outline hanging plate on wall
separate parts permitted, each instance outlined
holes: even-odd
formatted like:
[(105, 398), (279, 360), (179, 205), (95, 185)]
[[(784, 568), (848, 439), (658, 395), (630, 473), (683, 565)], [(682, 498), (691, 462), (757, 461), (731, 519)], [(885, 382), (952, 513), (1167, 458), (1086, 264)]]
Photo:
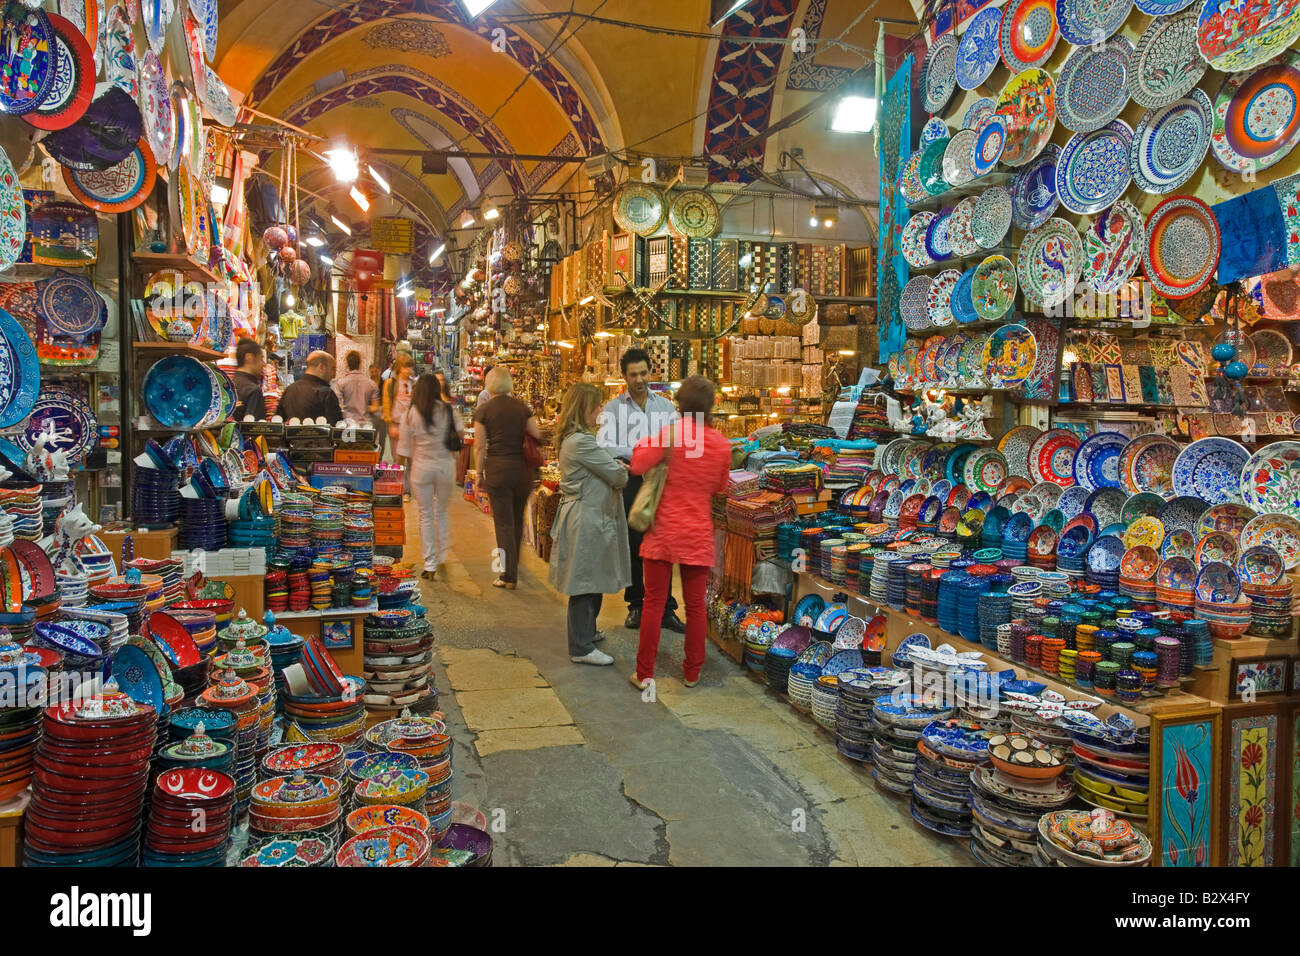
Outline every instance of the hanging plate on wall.
[(173, 0), (139, 0), (141, 10), (144, 19), (148, 44), (151, 50), (156, 54), (160, 54), (165, 43), (167, 28), (170, 23), (174, 13)]
[(1157, 195), (1171, 192), (1189, 180), (1200, 167), (1209, 148), (1213, 109), (1207, 96), (1200, 89), (1193, 89), (1187, 97), (1162, 107), (1148, 110), (1141, 119), (1134, 133), (1129, 159), (1130, 171), (1134, 180), (1143, 191)]
[(1123, 25), (1132, 7), (1133, 0), (1109, 0), (1100, 3), (1083, 0), (1056, 0), (1056, 14), (1061, 36), (1069, 43), (1077, 47), (1091, 46), (1102, 42), (1114, 35)]
[(54, 449), (66, 451), (71, 462), (80, 462), (98, 441), (96, 420), (86, 401), (78, 394), (69, 389), (54, 385), (42, 389), (21, 432), (14, 435), (15, 442), (25, 453), (35, 446), (35, 439), (45, 431), (47, 422), (54, 422), (57, 437)]
[(1108, 126), (1090, 133), (1077, 133), (1066, 143), (1056, 167), (1056, 191), (1062, 205), (1074, 213), (1089, 214), (1110, 206), (1124, 193), (1130, 183), (1129, 155), (1134, 133), (1123, 120), (1114, 120)]
[(1145, 245), (1145, 231), (1140, 212), (1129, 202), (1121, 199), (1090, 223), (1084, 235), (1085, 255), (1083, 278), (1095, 291), (1106, 294), (1118, 292), (1128, 281), (1141, 263)]
[(967, 165), (967, 181), (985, 176), (994, 170), (1005, 149), (1007, 138), (1007, 120), (1002, 114), (994, 113), (983, 118), (971, 135), (966, 153)]
[(649, 235), (655, 233), (663, 225), (666, 214), (664, 197), (661, 191), (655, 187), (644, 183), (629, 183), (621, 187), (613, 200), (613, 215), (616, 222), (624, 231), (641, 235)]
[(1176, 16), (1155, 19), (1138, 40), (1128, 75), (1129, 94), (1136, 103), (1149, 108), (1167, 105), (1179, 99), (1195, 87), (1207, 68), (1197, 46), (1197, 15), (1194, 10)]
[(43, 147), (62, 165), (78, 170), (105, 169), (120, 162), (129, 155), (143, 134), (143, 119), (139, 108), (129, 95), (116, 86), (101, 84), (98, 92), (81, 118), (70, 126), (47, 135), (42, 141)]
[(996, 100), (991, 97), (981, 97), (971, 104), (964, 115), (961, 124), (962, 128), (974, 130), (985, 116), (994, 112), (996, 107)]
[(32, 237), (32, 261), (37, 264), (58, 266), (91, 264), (97, 260), (98, 246), (98, 220), (93, 211), (78, 202), (50, 201), (36, 208), (29, 218), (28, 229)]
[(30, 413), (40, 391), (40, 374), (38, 358), (32, 341), (17, 320), (7, 311), (0, 309), (0, 428), (9, 428), (22, 422)]
[(1058, 305), (1073, 293), (1082, 271), (1084, 252), (1082, 240), (1074, 226), (1061, 218), (1051, 218), (1041, 226), (1031, 231), (1024, 237), (1017, 255), (1017, 272), (1022, 292), (1030, 302), (1046, 307)]
[(115, 4), (109, 13), (105, 30), (103, 46), (104, 74), (106, 80), (120, 87), (134, 98), (138, 95), (138, 70), (135, 49), (134, 31), (121, 4)]
[(1040, 66), (1050, 58), (1060, 36), (1054, 0), (1011, 0), (1004, 9), (1000, 30), (1000, 47), (1003, 59), (1008, 67), (1015, 73)]
[(688, 190), (673, 195), (668, 215), (670, 227), (679, 234), (689, 239), (699, 239), (711, 237), (717, 232), (719, 221), (719, 207), (710, 194), (702, 190)]
[(1146, 223), (1147, 246), (1144, 255), (1145, 274), (1160, 294), (1172, 298), (1183, 298), (1193, 295), (1208, 283), (1216, 270), (1221, 249), (1221, 237), (1217, 220), (1208, 205), (1193, 196), (1179, 195), (1166, 199), (1153, 210)]
[(1027, 69), (1008, 80), (998, 98), (996, 112), (1006, 118), (1008, 135), (1001, 162), (1009, 166), (1022, 166), (1037, 156), (1049, 142), (1057, 117), (1055, 85), (1051, 77), (1045, 70)]
[(1216, 157), (1225, 168), (1236, 172), (1259, 171), (1269, 168), (1287, 156), (1300, 140), (1300, 51), (1288, 50), (1251, 73), (1228, 75), (1217, 95), (1213, 110), (1213, 135), (1211, 141)]
[(171, 89), (172, 110), (175, 126), (175, 131), (172, 148), (165, 163), (169, 170), (175, 171), (179, 164), (181, 157), (188, 154), (191, 131), (190, 120), (189, 98), (184, 86), (180, 81), (173, 81)]
[(233, 126), (237, 119), (237, 109), (231, 99), (227, 86), (211, 68), (205, 64), (203, 68), (205, 79), (200, 87), (202, 103), (215, 123), (221, 126)]
[(1038, 227), (1051, 218), (1059, 203), (1055, 185), (1055, 169), (1060, 157), (1060, 148), (1054, 144), (1048, 144), (1039, 156), (1023, 167), (1012, 184), (1012, 219), (1015, 226), (1026, 231)]
[(90, 104), (95, 84), (95, 73), (93, 53), (84, 36), (71, 21), (59, 15), (49, 15), (48, 19), (54, 35), (55, 54), (53, 60), (55, 78), (50, 90), (41, 104), (36, 110), (23, 114), (23, 118), (33, 127), (43, 130), (56, 130), (65, 128), (80, 119)]
[(973, 90), (985, 82), (997, 66), (1000, 58), (999, 39), (1002, 9), (987, 5), (968, 22), (958, 47), (956, 66), (956, 81), (963, 90)]
[(54, 33), (46, 14), (41, 9), (29, 9), (15, 1), (6, 5), (0, 27), (0, 111), (13, 115), (28, 113), (41, 106), (54, 83), (56, 68)]
[(105, 318), (105, 308), (92, 283), (81, 275), (59, 270), (53, 276), (38, 283), (38, 309), (48, 328), (58, 334), (75, 338), (82, 338), (101, 329)]
[(1090, 132), (1103, 127), (1119, 116), (1128, 100), (1128, 78), (1133, 50), (1132, 44), (1126, 38), (1118, 37), (1100, 46), (1079, 47), (1070, 54), (1059, 75), (1056, 86), (1059, 119), (1062, 125), (1074, 132)]
[(119, 163), (107, 169), (82, 171), (63, 168), (63, 178), (71, 193), (85, 205), (99, 212), (111, 213), (129, 211), (142, 203), (153, 192), (156, 176), (156, 162), (147, 144), (142, 137), (138, 142), (135, 150)]
[(7, 155), (0, 150), (0, 269), (7, 269), (18, 260), (26, 243), (27, 231), (26, 205), (17, 173)]
[(139, 74), (138, 93), (140, 110), (143, 118), (146, 137), (155, 160), (167, 161), (175, 138), (175, 121), (167, 75), (157, 56), (151, 50), (145, 52), (139, 62)]
[(1251, 69), (1284, 52), (1300, 35), (1300, 0), (1270, 0), (1266, 4), (1253, 0), (1205, 0), (1198, 19), (1197, 38), (1200, 53), (1210, 66), (1223, 72), (1232, 73)]
[(921, 79), (922, 104), (925, 111), (932, 114), (940, 111), (945, 107), (955, 88), (957, 80), (956, 75), (958, 40), (954, 34), (946, 33), (937, 38), (929, 50), (922, 65)]

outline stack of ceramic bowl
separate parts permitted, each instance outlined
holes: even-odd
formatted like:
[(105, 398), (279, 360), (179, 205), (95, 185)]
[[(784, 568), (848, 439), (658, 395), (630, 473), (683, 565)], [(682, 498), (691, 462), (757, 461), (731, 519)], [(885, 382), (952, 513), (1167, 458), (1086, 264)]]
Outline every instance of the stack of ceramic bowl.
[[(363, 644), (366, 685), (365, 702), (368, 708), (380, 712), (408, 707), (421, 711), (435, 710), (437, 692), (431, 681), (434, 637), (430, 623), (418, 613), (389, 619), (387, 612), (391, 610), (411, 610), (410, 605), (400, 608), (385, 608), (368, 618), (365, 626)], [(409, 591), (403, 588), (395, 591), (390, 589), (390, 596), (409, 598)], [(386, 595), (380, 594), (381, 606)]]
[(159, 774), (153, 788), (142, 860), (144, 866), (220, 867), (225, 865), (227, 847), (231, 837), (232, 815), (235, 799), (235, 780), (221, 771), (190, 767), (168, 770)]
[(917, 753), (917, 743), (923, 730), (931, 721), (952, 716), (951, 709), (926, 706), (919, 697), (908, 693), (896, 693), (876, 699), (872, 712), (873, 734), (873, 779), (886, 791), (904, 796), (911, 793)]
[(132, 492), (132, 518), (140, 528), (172, 527), (175, 523), (180, 505), (178, 492), (180, 473), (173, 468), (139, 467), (141, 460), (137, 459), (137, 468), (133, 471)]
[(188, 551), (196, 549), (207, 551), (219, 550), (227, 546), (228, 541), (227, 522), (225, 514), (226, 498), (190, 497), (183, 492), (180, 498), (180, 528), (178, 542), (181, 549)]
[(316, 830), (296, 833), (285, 833), (262, 838), (241, 857), (238, 866), (243, 867), (332, 867), (338, 840), (327, 834)]
[(765, 673), (765, 658), (773, 643), (781, 632), (779, 628), (771, 622), (763, 622), (752, 626), (747, 629), (744, 639), (745, 645), (743, 658), (746, 667), (752, 672)]
[[(351, 804), (355, 804), (355, 790), (357, 786), (374, 777), (389, 773), (400, 773), (406, 771), (420, 771), (420, 763), (418, 758), (411, 754), (380, 750), (345, 754), (346, 775), (343, 779), (344, 795)], [(418, 809), (423, 813), (423, 794)]]
[(813, 718), (819, 725), (833, 733), (835, 729), (836, 714), (838, 707), (838, 677), (824, 674), (817, 679), (810, 698), (810, 705)]
[[(128, 634), (138, 634), (142, 630), (145, 613), (143, 599), (122, 599), (102, 597), (103, 593), (120, 593), (120, 589), (113, 588), (106, 585), (92, 585), (90, 589), (92, 603), (79, 610), (86, 611), (94, 611), (125, 617)], [(104, 618), (103, 621), (116, 628), (117, 624)]]
[[(173, 741), (166, 744), (157, 752), (155, 767), (159, 770), (198, 768), (228, 772), (234, 767), (234, 746), (231, 742), (217, 740), (207, 734), (205, 725), (199, 720), (190, 736), (178, 742)], [(168, 728), (169, 742), (172, 737), (172, 725), (169, 720)]]
[(0, 488), (0, 508), (13, 520), (12, 535), (15, 540), (39, 541), (43, 536), (41, 488), (38, 484), (29, 487), (15, 488)]
[(277, 519), (270, 516), (257, 515), (246, 518), (241, 517), (228, 522), (229, 546), (242, 549), (259, 547), (269, 549), (275, 548)]
[(492, 865), (493, 842), (491, 837), (484, 829), (454, 822), (432, 851), (430, 864), (440, 866), (488, 867)]
[(0, 630), (0, 680), (10, 689), (6, 706), (0, 709), (0, 803), (6, 802), (28, 787), (34, 768), (35, 750), (40, 731), (42, 713), (40, 707), (20, 706), (45, 697), (27, 699), (29, 690), (42, 691), (47, 672), (41, 665), (41, 654), (23, 648), (11, 641), (6, 632)]
[(368, 830), (350, 838), (343, 843), (335, 857), (335, 865), (339, 867), (420, 867), (427, 864), (432, 846), (429, 834), (418, 829), (406, 826), (392, 826)]
[(882, 667), (847, 668), (838, 674), (838, 695), (835, 730), (837, 751), (850, 759), (863, 762), (871, 762), (874, 736), (872, 720), (872, 712), (877, 699), (905, 685), (910, 680), (906, 672)]
[(97, 535), (90, 535), (78, 542), (74, 547), (77, 558), (85, 573), (85, 581), (87, 586), (99, 583), (117, 575), (117, 570), (114, 555)]
[(1145, 820), (1150, 789), (1150, 758), (1149, 735), (1138, 732), (1132, 721), (1122, 714), (1113, 715), (1104, 722), (1088, 712), (1069, 712), (1063, 720), (1072, 737), (1073, 778), (1079, 798), (1090, 805)]
[(336, 839), (340, 829), (342, 810), (340, 802), (341, 782), (336, 778), (305, 774), (300, 771), (290, 776), (274, 777), (256, 784), (253, 789), (249, 817), (250, 843), (267, 837), (274, 838), (284, 834), (318, 831)]
[(199, 695), (199, 703), (204, 706), (233, 712), (237, 718), (236, 751), (233, 777), (236, 782), (236, 817), (241, 823), (247, 813), (253, 786), (255, 782), (257, 761), (257, 745), (260, 728), (262, 702), (258, 688), (246, 682), (232, 671), (228, 670), (221, 673), (215, 683)]
[[(231, 711), (200, 706), (174, 712), (168, 719), (168, 737), (171, 745), (183, 743), (200, 734), (199, 727), (204, 727), (201, 735), (229, 749), (223, 754), (229, 761), (224, 766), (213, 766), (209, 768), (230, 772), (237, 754), (238, 728), (238, 715)], [(159, 757), (168, 751), (165, 747)]]
[(160, 560), (137, 558), (125, 563), (124, 567), (136, 569), (143, 575), (153, 575), (161, 579), (165, 603), (170, 604), (183, 599), (185, 595), (183, 576), (183, 562), (172, 558)]
[(1159, 607), (1164, 610), (1175, 611), (1191, 615), (1196, 601), (1195, 584), (1198, 570), (1192, 559), (1180, 556), (1173, 556), (1163, 560), (1156, 574), (1156, 599)]
[(377, 805), (358, 808), (349, 813), (345, 821), (346, 830), (349, 837), (368, 832), (396, 826), (411, 828), (429, 834), (430, 821), (424, 814), (410, 808), (396, 805)]
[(1153, 848), (1148, 836), (1107, 810), (1100, 818), (1087, 811), (1061, 810), (1043, 814), (1037, 825), (1038, 839), (1035, 850), (1035, 863), (1041, 866), (1094, 867), (1149, 866)]
[(1197, 598), (1195, 604), (1196, 617), (1207, 622), (1212, 636), (1218, 639), (1234, 639), (1242, 636), (1252, 627), (1252, 599), (1245, 596), (1242, 600), (1218, 603)]
[(833, 645), (824, 641), (814, 641), (797, 658), (789, 672), (787, 684), (788, 696), (793, 707), (807, 714), (811, 709), (811, 698), (817, 678), (821, 676), (823, 667), (833, 654)]
[[(425, 809), (429, 788), (429, 777), (424, 771), (416, 769), (395, 769), (381, 771), (356, 782), (352, 794), (352, 806), (358, 807), (392, 804), (411, 808), (427, 814)], [(431, 829), (436, 822), (430, 817)]]
[(916, 821), (928, 829), (950, 836), (969, 836), (971, 831), (971, 815), (969, 791), (971, 772), (987, 761), (989, 732), (979, 724), (955, 718), (947, 718), (933, 721), (924, 727), (917, 743), (917, 757), (913, 769), (911, 814)]
[(131, 635), (130, 622), (126, 615), (118, 611), (82, 606), (84, 607), (66, 607), (61, 610), (64, 623), (70, 620), (92, 621), (109, 629), (105, 642), (110, 652), (115, 651), (124, 645)]
[(292, 665), (283, 672), (288, 689), (284, 695), (282, 705), (284, 713), (308, 741), (332, 741), (349, 746), (358, 741), (365, 729), (365, 709), (363, 699), (364, 682), (358, 677), (345, 677), (342, 684), (343, 692), (332, 695), (317, 694), (308, 686), (303, 693), (295, 684), (301, 671), (298, 665)]
[(58, 623), (37, 621), (32, 645), (56, 650), (64, 655), (64, 670), (87, 673), (97, 672), (102, 669), (107, 656), (106, 648), (99, 641), (106, 642), (111, 633), (110, 628), (97, 622), (80, 620), (66, 620)]
[(156, 740), (156, 713), (153, 708), (136, 704), (110, 680), (99, 693), (83, 701), (68, 702), (45, 709), (41, 740), (36, 750), (32, 801), (25, 816), (23, 861), (26, 866), (92, 865), (97, 866), (134, 866), (138, 855), (142, 806), (149, 779), (149, 764)]
[(277, 709), (283, 713), (284, 699), (289, 690), (284, 675), (284, 669), (298, 662), (304, 642), (303, 638), (293, 634), (284, 626), (276, 624), (270, 628), (265, 639), (269, 648), (270, 663), (276, 683), (277, 693)]
[(1038, 820), (1043, 813), (1062, 808), (1074, 800), (1074, 788), (1068, 778), (1061, 776), (1045, 781), (1026, 781), (1007, 774), (990, 765), (982, 765), (971, 773), (970, 805), (972, 818), (971, 850), (977, 861), (990, 866), (1033, 866)]
[(334, 742), (297, 744), (274, 748), (262, 758), (260, 775), (262, 780), (280, 776), (289, 776), (298, 772), (342, 779), (344, 768), (344, 747)]
[(449, 815), (453, 780), (452, 757), (452, 741), (442, 721), (433, 718), (414, 715), (404, 711), (401, 717), (377, 724), (366, 732), (366, 745), (370, 747), (417, 758), (418, 766), (428, 777), (424, 809), (430, 820), (433, 831), (440, 834), (450, 822)]
[(56, 575), (56, 580), (60, 596), (60, 605), (62, 610), (77, 608), (85, 604), (88, 597), (88, 582), (86, 576), (79, 574), (67, 574), (59, 571)]
[(1248, 583), (1243, 582), (1243, 592), (1251, 602), (1251, 622), (1249, 633), (1254, 636), (1282, 639), (1290, 638), (1292, 631), (1293, 584), (1287, 579), (1278, 584)]
[(206, 659), (216, 647), (217, 639), (216, 617), (213, 611), (179, 606), (179, 603), (167, 606), (167, 613), (185, 628), (201, 655)]

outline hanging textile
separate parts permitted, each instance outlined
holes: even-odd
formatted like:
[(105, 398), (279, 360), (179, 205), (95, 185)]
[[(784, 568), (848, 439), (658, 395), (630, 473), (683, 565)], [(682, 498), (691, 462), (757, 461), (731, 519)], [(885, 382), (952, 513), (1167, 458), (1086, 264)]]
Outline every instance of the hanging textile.
[[(910, 134), (912, 55), (908, 55), (886, 84), (880, 119), (880, 134), (878, 138), (881, 187), (878, 237), (879, 243), (878, 333), (879, 361), (882, 366), (895, 354), (903, 351), (906, 333), (899, 309), (901, 290), (908, 278), (908, 268), (902, 254), (901, 235), (910, 215), (898, 189), (899, 172), (908, 155)], [(880, 45), (882, 53), (886, 41), (882, 31)]]

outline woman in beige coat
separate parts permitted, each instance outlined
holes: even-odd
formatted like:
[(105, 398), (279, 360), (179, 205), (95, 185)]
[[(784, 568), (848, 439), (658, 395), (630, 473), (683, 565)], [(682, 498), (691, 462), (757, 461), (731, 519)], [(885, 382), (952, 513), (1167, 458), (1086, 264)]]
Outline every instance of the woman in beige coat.
[(614, 659), (594, 646), (603, 636), (595, 629), (604, 594), (622, 591), (631, 581), (631, 563), (621, 491), (628, 481), (626, 466), (598, 444), (595, 432), (604, 397), (599, 388), (586, 382), (573, 385), (565, 396), (558, 429), (561, 502), (550, 534), (553, 540), (548, 580), (560, 592), (568, 595), (568, 644), (572, 662), (608, 666)]

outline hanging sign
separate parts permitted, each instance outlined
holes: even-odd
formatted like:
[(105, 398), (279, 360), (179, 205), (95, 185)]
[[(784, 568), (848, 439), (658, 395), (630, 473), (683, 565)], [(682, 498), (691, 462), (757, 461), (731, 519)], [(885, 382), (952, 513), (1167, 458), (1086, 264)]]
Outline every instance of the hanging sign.
[(410, 219), (391, 217), (393, 218), (377, 218), (373, 220), (371, 228), (372, 244), (376, 250), (395, 255), (411, 255), (414, 249), (414, 223)]

